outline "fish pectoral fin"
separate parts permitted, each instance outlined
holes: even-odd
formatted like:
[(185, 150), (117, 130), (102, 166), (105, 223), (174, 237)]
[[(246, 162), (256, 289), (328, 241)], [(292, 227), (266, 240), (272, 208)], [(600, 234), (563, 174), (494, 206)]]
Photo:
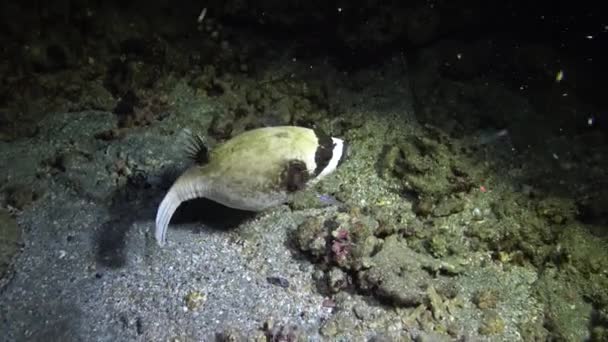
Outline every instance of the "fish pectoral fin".
[(291, 160), (286, 163), (283, 169), (281, 176), (280, 187), (285, 190), (289, 193), (295, 192), (301, 190), (305, 188), (306, 184), (310, 178), (310, 175), (304, 162), (299, 160)]

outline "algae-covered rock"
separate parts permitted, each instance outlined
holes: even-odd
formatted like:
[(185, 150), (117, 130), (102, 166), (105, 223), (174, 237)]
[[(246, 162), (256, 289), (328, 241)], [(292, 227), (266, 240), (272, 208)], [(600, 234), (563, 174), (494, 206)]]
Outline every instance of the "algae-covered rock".
[[(381, 173), (384, 177), (391, 176), (400, 179), (405, 190), (414, 192), (421, 199), (417, 212), (424, 215), (432, 212), (432, 203), (450, 194), (469, 191), (473, 185), (468, 171), (462, 158), (457, 158), (454, 152), (445, 144), (425, 136), (415, 136), (387, 149), (383, 159)], [(439, 216), (444, 216), (461, 211), (464, 207), (457, 201), (446, 201), (440, 205), (435, 214)]]
[(337, 267), (333, 267), (328, 273), (328, 286), (330, 290), (334, 293), (336, 293), (346, 288), (349, 283), (349, 279), (347, 274), (341, 269)]
[(320, 331), (323, 336), (333, 339), (342, 334), (346, 334), (351, 331), (357, 328), (357, 323), (358, 319), (348, 311), (339, 311), (325, 322), (321, 328)]
[(435, 235), (430, 238), (428, 244), (428, 248), (432, 255), (436, 257), (441, 257), (445, 256), (449, 253), (449, 249), (452, 241), (448, 240), (445, 235)]
[(592, 329), (591, 334), (591, 341), (608, 341), (608, 327), (597, 326)]
[(573, 219), (576, 216), (577, 212), (576, 206), (573, 200), (567, 198), (557, 197), (548, 197), (539, 201), (536, 208), (538, 215), (547, 219), (551, 223), (558, 224), (562, 224)]
[(516, 262), (520, 264), (529, 262), (536, 266), (541, 266), (553, 252), (555, 243), (561, 229), (556, 229), (556, 223), (548, 222), (547, 218), (542, 216), (535, 209), (537, 203), (519, 194), (505, 194), (496, 201), (490, 204), (490, 213), (483, 214), (481, 220), (470, 226), (466, 233), (469, 237), (473, 238), (473, 244), (475, 249), (494, 251), (501, 261), (510, 262)]
[(393, 234), (385, 240), (381, 250), (370, 259), (372, 267), (358, 272), (357, 276), (359, 285), (363, 290), (367, 290), (397, 306), (415, 306), (421, 304), (427, 296), (426, 289), (431, 283), (435, 284), (447, 281), (447, 278), (432, 276), (433, 273), (441, 271), (452, 272), (456, 269), (440, 261), (414, 251), (408, 247), (406, 242)]
[(577, 285), (572, 283), (568, 276), (560, 272), (556, 269), (546, 269), (536, 284), (537, 295), (544, 304), (545, 324), (555, 340), (576, 341), (583, 341), (588, 339), (589, 335), (589, 328), (591, 321), (592, 305), (584, 300)]
[(417, 201), (416, 200), (412, 208), (415, 214), (422, 217), (426, 217), (430, 215), (433, 211), (435, 203), (434, 202), (434, 198), (433, 198), (426, 196), (420, 196)]
[[(562, 233), (558, 241), (560, 247), (559, 252), (564, 254), (567, 263), (574, 267), (583, 279), (592, 280), (593, 283), (605, 285), (606, 292), (608, 292), (608, 279), (605, 272), (608, 261), (608, 242), (591, 234), (582, 227), (574, 226), (568, 226)], [(607, 300), (604, 304), (608, 305), (608, 296), (604, 296)]]
[(451, 197), (443, 200), (439, 203), (437, 205), (433, 210), (432, 215), (436, 217), (443, 217), (458, 213), (463, 211), (465, 207), (465, 203), (463, 199), (455, 197)]
[(297, 228), (294, 237), (296, 246), (301, 250), (310, 254), (315, 260), (336, 265), (346, 270), (356, 270), (366, 267), (369, 258), (378, 247), (380, 240), (373, 235), (379, 225), (377, 221), (369, 216), (361, 215), (356, 209), (348, 213), (339, 213), (329, 218), (314, 217), (306, 221)]
[(298, 227), (294, 235), (294, 242), (299, 249), (310, 254), (315, 259), (320, 259), (327, 254), (327, 243), (329, 235), (329, 230), (336, 226), (335, 222), (329, 220), (325, 220), (320, 217), (315, 217), (307, 220)]
[(479, 329), (479, 333), (483, 335), (495, 335), (503, 333), (505, 328), (505, 321), (494, 311), (488, 310), (484, 313), (483, 320)]
[(10, 266), (14, 256), (19, 250), (19, 242), (21, 238), (21, 231), (17, 223), (7, 210), (0, 209), (0, 288), (4, 285), (5, 279), (8, 275), (8, 271), (10, 270)]
[(446, 310), (446, 306), (444, 302), (443, 298), (437, 291), (434, 286), (430, 285), (427, 290), (427, 296), (430, 308), (433, 315), (434, 319), (441, 320), (445, 318), (447, 314)]
[(523, 341), (546, 341), (551, 340), (548, 338), (549, 334), (546, 326), (543, 325), (543, 319), (538, 319), (536, 320), (530, 320), (523, 322), (518, 325), (518, 330), (521, 336)]
[(480, 309), (491, 309), (495, 308), (499, 300), (498, 293), (495, 289), (487, 288), (476, 292), (473, 298), (474, 304)]
[(422, 245), (418, 245), (414, 239), (411, 243), (412, 248), (420, 252), (427, 251), (434, 257), (443, 259), (444, 261), (448, 258), (453, 259), (463, 259), (470, 252), (469, 248), (458, 231), (451, 229), (447, 229), (440, 227), (429, 227), (424, 231), (419, 233), (416, 237), (420, 238)]
[(380, 241), (373, 235), (378, 226), (378, 222), (374, 219), (368, 216), (357, 214), (337, 214), (336, 219), (339, 227), (332, 232), (331, 248), (333, 260), (340, 266), (346, 269), (357, 270), (364, 267), (368, 264), (367, 258), (373, 254)]
[(608, 278), (604, 269), (608, 263), (608, 245), (605, 240), (591, 234), (586, 228), (573, 225), (565, 225), (554, 248), (552, 260), (556, 263), (557, 267), (545, 269), (536, 285), (537, 296), (545, 306), (545, 316), (546, 325), (551, 333), (553, 338), (567, 340), (584, 340), (588, 339), (601, 341), (605, 334), (603, 329), (608, 321), (608, 316), (604, 313), (608, 311)]

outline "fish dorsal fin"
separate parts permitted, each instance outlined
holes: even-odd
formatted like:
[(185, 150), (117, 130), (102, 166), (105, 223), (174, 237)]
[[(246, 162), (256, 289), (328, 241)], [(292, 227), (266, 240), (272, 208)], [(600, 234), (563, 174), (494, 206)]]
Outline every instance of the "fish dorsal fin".
[(188, 130), (188, 133), (185, 145), (185, 150), (186, 156), (194, 162), (199, 165), (204, 165), (208, 163), (209, 157), (209, 151), (206, 144), (205, 139), (200, 135), (192, 132)]

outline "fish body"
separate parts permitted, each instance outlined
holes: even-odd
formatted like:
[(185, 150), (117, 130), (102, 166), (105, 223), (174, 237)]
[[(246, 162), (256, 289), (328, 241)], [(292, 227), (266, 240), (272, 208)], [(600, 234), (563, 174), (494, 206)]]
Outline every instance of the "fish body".
[(207, 158), (201, 158), (200, 153), (196, 153), (199, 160), (204, 160), (185, 171), (175, 182), (167, 193), (159, 206), (156, 218), (155, 239), (160, 246), (164, 245), (169, 222), (176, 209), (182, 202), (196, 198), (207, 198), (231, 208), (253, 211), (261, 211), (280, 204), (288, 202), (293, 193), (313, 184), (334, 171), (345, 155), (345, 145), (342, 139), (327, 136), (320, 132), (308, 128), (293, 126), (261, 127), (236, 136), (210, 151)]

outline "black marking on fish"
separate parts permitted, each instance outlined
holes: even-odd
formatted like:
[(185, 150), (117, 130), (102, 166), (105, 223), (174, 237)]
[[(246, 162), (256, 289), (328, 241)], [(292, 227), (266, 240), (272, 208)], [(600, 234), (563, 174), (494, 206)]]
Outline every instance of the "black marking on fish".
[(335, 145), (331, 137), (327, 135), (319, 129), (314, 130), (316, 136), (318, 140), (318, 145), (317, 149), (315, 153), (315, 159), (316, 167), (314, 173), (315, 176), (322, 172), (327, 166), (332, 158), (333, 154), (333, 150)]

